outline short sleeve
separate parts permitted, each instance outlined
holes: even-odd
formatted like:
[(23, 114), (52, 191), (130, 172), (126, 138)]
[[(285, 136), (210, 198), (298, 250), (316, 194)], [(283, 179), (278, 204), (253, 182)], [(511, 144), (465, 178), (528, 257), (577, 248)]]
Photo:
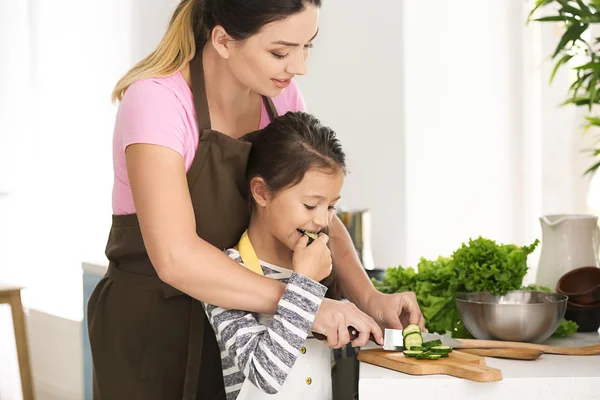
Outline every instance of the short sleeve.
[(290, 94), (292, 98), (290, 99), (290, 103), (292, 106), (294, 111), (299, 112), (297, 111), (307, 112), (305, 101), (303, 97), (302, 93), (297, 83), (294, 80), (291, 86), (290, 84), (290, 89), (292, 89)]
[(145, 79), (136, 82), (128, 88), (121, 102), (116, 122), (116, 131), (121, 140), (120, 150), (125, 151), (126, 147), (132, 144), (140, 143), (160, 145), (174, 150), (183, 156), (185, 143), (185, 108), (174, 92), (160, 82), (152, 79)]

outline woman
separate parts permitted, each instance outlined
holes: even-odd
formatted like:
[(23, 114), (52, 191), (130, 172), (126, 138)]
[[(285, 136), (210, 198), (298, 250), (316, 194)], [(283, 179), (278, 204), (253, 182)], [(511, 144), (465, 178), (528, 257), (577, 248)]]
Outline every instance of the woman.
[[(304, 103), (292, 77), (306, 73), (305, 63), (311, 43), (317, 32), (320, 0), (183, 0), (175, 10), (166, 34), (156, 50), (127, 73), (116, 86), (113, 98), (121, 100), (114, 131), (114, 160), (113, 221), (105, 252), (110, 262), (107, 276), (97, 285), (88, 305), (90, 341), (94, 367), (94, 398), (99, 399), (195, 399), (224, 399), (219, 347), (198, 300), (224, 307), (273, 314), (285, 286), (242, 267), (221, 252), (236, 243), (249, 221), (244, 175), (250, 144), (237, 138), (263, 127), (279, 113), (304, 110)], [(377, 324), (399, 328), (410, 321), (425, 324), (413, 294), (382, 295), (374, 289), (361, 266), (347, 232), (336, 217), (329, 230), (332, 255), (342, 292), (353, 304), (324, 299), (311, 329), (326, 336), (330, 347), (339, 347), (351, 341), (346, 327), (353, 326), (361, 333), (354, 345), (365, 345), (371, 332), (380, 343), (383, 335)]]

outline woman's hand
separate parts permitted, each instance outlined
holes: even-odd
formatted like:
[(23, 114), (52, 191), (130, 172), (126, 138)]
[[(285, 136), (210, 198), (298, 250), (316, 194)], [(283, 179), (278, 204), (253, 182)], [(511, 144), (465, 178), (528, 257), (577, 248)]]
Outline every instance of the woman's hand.
[(395, 329), (402, 329), (410, 324), (418, 324), (422, 331), (425, 331), (425, 321), (417, 301), (416, 295), (412, 292), (408, 292), (392, 294), (383, 294), (375, 290), (369, 297), (365, 305), (365, 310), (380, 326)]
[[(367, 344), (372, 334), (378, 344), (383, 345), (383, 334), (381, 329), (373, 319), (361, 311), (352, 303), (333, 300), (325, 298), (322, 302), (312, 327), (313, 332), (324, 335), (330, 348), (338, 349), (351, 342), (353, 347), (359, 347)], [(353, 327), (358, 333), (358, 337), (352, 341), (348, 327)]]

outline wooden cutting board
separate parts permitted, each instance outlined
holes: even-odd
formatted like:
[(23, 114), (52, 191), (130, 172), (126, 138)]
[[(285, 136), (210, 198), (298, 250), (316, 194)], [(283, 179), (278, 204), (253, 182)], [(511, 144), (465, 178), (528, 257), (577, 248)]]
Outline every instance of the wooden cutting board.
[(435, 375), (442, 374), (456, 377), (478, 382), (492, 382), (502, 380), (502, 374), (500, 370), (487, 367), (483, 358), (479, 356), (460, 352), (455, 350), (450, 353), (448, 358), (441, 358), (437, 360), (418, 360), (415, 358), (407, 357), (400, 351), (386, 351), (382, 349), (369, 349), (359, 351), (358, 360), (385, 368), (412, 375)]
[(526, 360), (530, 361), (538, 359), (544, 352), (540, 350), (531, 349), (527, 348), (523, 349), (505, 348), (498, 349), (492, 348), (488, 349), (488, 348), (479, 349), (481, 348), (461, 348), (459, 352), (473, 354), (480, 356), (520, 360)]
[(452, 347), (455, 349), (466, 349), (470, 348), (483, 349), (527, 349), (541, 351), (547, 354), (570, 355), (600, 355), (600, 344), (581, 347), (566, 347), (545, 345), (539, 344), (490, 340), (458, 339), (461, 344)]

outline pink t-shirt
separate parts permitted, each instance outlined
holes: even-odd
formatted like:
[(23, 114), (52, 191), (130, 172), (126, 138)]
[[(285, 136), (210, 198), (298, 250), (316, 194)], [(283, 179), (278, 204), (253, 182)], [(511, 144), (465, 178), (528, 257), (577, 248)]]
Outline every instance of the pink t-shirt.
[[(181, 74), (179, 72), (167, 77), (145, 79), (136, 82), (129, 87), (120, 103), (116, 119), (113, 141), (113, 157), (114, 179), (112, 202), (113, 214), (118, 215), (132, 214), (136, 212), (133, 200), (126, 167), (125, 149), (129, 144), (142, 143), (159, 145), (173, 149), (183, 156), (186, 172), (190, 168), (198, 146), (199, 135), (192, 92)], [(278, 113), (282, 115), (289, 111), (305, 111), (306, 107), (301, 93), (296, 83), (294, 81), (278, 96), (272, 99)], [(269, 117), (263, 103), (259, 126), (262, 130), (269, 122)]]

